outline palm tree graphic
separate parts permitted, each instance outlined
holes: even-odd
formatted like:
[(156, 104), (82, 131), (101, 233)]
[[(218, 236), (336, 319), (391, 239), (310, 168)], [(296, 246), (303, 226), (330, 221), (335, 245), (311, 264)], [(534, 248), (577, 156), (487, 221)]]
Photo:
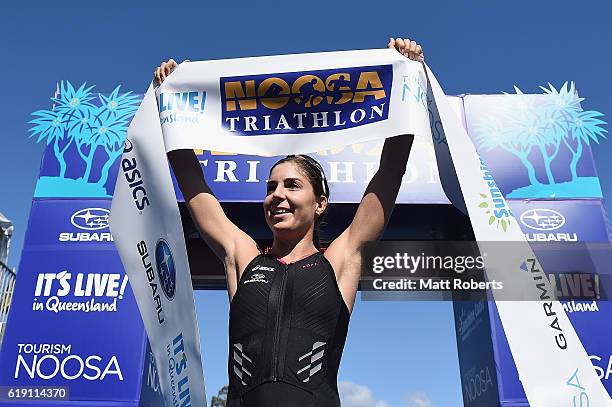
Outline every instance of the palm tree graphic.
[[(53, 144), (53, 153), (59, 165), (59, 173), (57, 177), (41, 177), (37, 186), (36, 196), (58, 196), (58, 192), (64, 196), (90, 196), (95, 195), (108, 196), (105, 188), (108, 178), (110, 169), (121, 154), (129, 123), (136, 111), (141, 99), (130, 92), (120, 93), (119, 85), (108, 95), (97, 95), (97, 99), (91, 92), (94, 87), (83, 84), (77, 88), (70, 83), (62, 81), (55, 97), (51, 99), (54, 103), (52, 110), (39, 110), (32, 113), (35, 118), (30, 121), (34, 126), (29, 129), (31, 137), (36, 137), (37, 143), (45, 140), (47, 145)], [(67, 174), (68, 164), (77, 164), (66, 160), (66, 154), (71, 150), (77, 152), (84, 165), (84, 170), (77, 179), (68, 178)], [(94, 170), (95, 159), (103, 160), (101, 168)]]
[[(479, 148), (487, 152), (496, 149), (501, 149), (517, 157), (526, 169), (530, 186), (516, 189), (505, 196), (512, 198), (539, 197), (552, 197), (573, 194), (577, 196), (597, 194), (593, 186), (592, 177), (580, 177), (577, 170), (579, 161), (586, 146), (606, 138), (607, 130), (601, 126), (607, 123), (601, 119), (602, 113), (591, 110), (583, 111), (579, 103), (585, 99), (578, 97), (574, 83), (566, 82), (558, 91), (550, 84), (546, 87), (540, 87), (545, 93), (537, 95), (525, 95), (519, 88), (515, 87), (516, 94), (506, 94), (506, 103), (499, 104), (490, 114), (483, 114), (472, 126), (473, 136)], [(569, 166), (571, 181), (560, 183), (555, 178), (552, 166), (562, 150), (567, 149), (571, 155)], [(544, 173), (537, 174), (535, 163), (539, 160)], [(534, 196), (540, 189), (542, 196)]]

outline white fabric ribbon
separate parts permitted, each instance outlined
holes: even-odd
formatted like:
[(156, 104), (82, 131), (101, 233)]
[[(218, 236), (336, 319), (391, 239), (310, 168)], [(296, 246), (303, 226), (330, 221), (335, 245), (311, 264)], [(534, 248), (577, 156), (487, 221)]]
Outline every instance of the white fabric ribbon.
[[(268, 156), (296, 153), (305, 153), (404, 134), (433, 139), (443, 188), (451, 201), (469, 216), (482, 253), (495, 250), (487, 242), (512, 241), (515, 252), (502, 258), (490, 255), (485, 263), (488, 279), (503, 282), (505, 289), (524, 293), (524, 301), (505, 301), (494, 292), (496, 303), (529, 404), (536, 406), (611, 405), (610, 399), (560, 303), (554, 300), (551, 288), (530, 247), (465, 130), (459, 122), (432, 72), (421, 63), (408, 60), (391, 49), (260, 57), (184, 63), (156, 90), (150, 87), (129, 129), (111, 211), (111, 230), (137, 300), (159, 369), (162, 392), (168, 406), (182, 406), (187, 393), (193, 406), (205, 406), (204, 383), (190, 274), (180, 218), (165, 153), (174, 149), (191, 148)], [(160, 277), (168, 279), (168, 272), (158, 272), (154, 253), (161, 238), (170, 246), (176, 272), (175, 296), (169, 300)], [(495, 213), (487, 213), (478, 205), (488, 199)], [(175, 344), (180, 336), (183, 346)], [(540, 297), (544, 301), (528, 301)]]

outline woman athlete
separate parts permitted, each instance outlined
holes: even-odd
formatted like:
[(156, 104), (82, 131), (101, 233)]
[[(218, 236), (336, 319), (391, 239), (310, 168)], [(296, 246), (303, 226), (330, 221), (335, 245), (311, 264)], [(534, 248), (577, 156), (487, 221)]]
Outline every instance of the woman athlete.
[[(413, 141), (412, 134), (385, 139), (378, 170), (369, 183), (352, 222), (342, 234), (330, 243), (324, 254), (319, 251), (317, 232), (319, 224), (328, 207), (329, 189), (322, 167), (313, 159), (304, 155), (290, 155), (275, 163), (270, 172), (263, 206), (265, 219), (273, 234), (273, 243), (269, 254), (262, 254), (253, 239), (228, 219), (203, 177), (201, 167), (193, 150), (175, 150), (167, 154), (192, 217), (206, 243), (224, 263), (230, 302), (228, 372), (229, 376), (228, 407), (340, 407), (337, 385), (337, 374), (361, 272), (360, 243), (380, 239), (390, 217), (399, 189)], [(387, 46), (414, 60), (422, 57), (422, 48), (414, 41), (391, 38)], [(155, 78), (160, 84), (178, 65), (170, 59), (155, 70)]]

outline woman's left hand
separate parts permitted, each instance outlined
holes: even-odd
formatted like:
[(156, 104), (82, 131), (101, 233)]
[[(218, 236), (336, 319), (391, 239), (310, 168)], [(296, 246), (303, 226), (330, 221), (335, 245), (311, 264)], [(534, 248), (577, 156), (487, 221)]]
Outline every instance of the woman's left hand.
[(424, 58), (422, 47), (416, 42), (412, 40), (399, 38), (395, 39), (391, 37), (388, 44), (388, 48), (395, 49), (403, 55), (408, 58), (416, 61)]

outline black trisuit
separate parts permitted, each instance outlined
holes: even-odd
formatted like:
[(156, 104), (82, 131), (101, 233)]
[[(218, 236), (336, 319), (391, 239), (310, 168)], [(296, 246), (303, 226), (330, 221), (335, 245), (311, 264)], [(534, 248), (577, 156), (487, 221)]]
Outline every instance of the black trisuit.
[(337, 374), (348, 328), (350, 314), (340, 293), (332, 266), (322, 254), (318, 252), (291, 264), (286, 264), (272, 257), (260, 254), (249, 263), (242, 275), (230, 306), (228, 371), (229, 377), (228, 407), (329, 407), (340, 406), (337, 384)]

